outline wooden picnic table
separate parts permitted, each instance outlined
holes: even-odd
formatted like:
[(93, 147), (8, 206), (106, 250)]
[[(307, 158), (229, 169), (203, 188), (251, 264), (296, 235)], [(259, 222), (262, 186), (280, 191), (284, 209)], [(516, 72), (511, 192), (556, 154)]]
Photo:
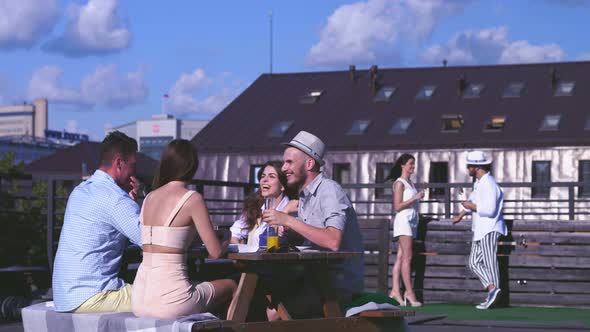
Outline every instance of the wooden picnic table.
[[(228, 254), (228, 258), (234, 261), (239, 268), (243, 271), (238, 286), (236, 293), (229, 307), (227, 319), (238, 322), (245, 322), (248, 311), (258, 280), (257, 267), (263, 266), (292, 265), (312, 265), (315, 279), (318, 284), (318, 288), (321, 292), (321, 297), (323, 300), (323, 309), (325, 318), (334, 318), (343, 317), (341, 310), (336, 299), (335, 292), (329, 280), (328, 265), (334, 263), (338, 263), (345, 259), (363, 254), (359, 252), (306, 251), (282, 253), (271, 253), (263, 251), (252, 253), (232, 253)], [(291, 318), (286, 309), (280, 302), (276, 309), (282, 320), (290, 320)]]

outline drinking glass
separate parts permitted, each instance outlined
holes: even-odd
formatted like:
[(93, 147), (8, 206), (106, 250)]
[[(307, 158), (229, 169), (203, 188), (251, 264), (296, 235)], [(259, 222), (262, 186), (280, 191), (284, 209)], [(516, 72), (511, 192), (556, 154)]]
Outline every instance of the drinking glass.
[[(279, 245), (278, 227), (273, 225), (268, 225), (267, 232), (267, 250), (278, 249)], [(264, 205), (264, 209), (274, 209), (273, 202), (274, 200), (271, 198), (265, 198)]]

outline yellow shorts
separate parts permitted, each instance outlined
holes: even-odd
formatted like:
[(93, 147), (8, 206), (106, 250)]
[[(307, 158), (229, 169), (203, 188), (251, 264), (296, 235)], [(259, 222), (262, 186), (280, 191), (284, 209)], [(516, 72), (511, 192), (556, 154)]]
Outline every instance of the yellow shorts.
[(89, 313), (112, 312), (128, 312), (132, 311), (131, 304), (131, 299), (132, 285), (126, 284), (125, 286), (117, 290), (110, 290), (99, 293), (90, 298), (72, 312), (79, 313)]

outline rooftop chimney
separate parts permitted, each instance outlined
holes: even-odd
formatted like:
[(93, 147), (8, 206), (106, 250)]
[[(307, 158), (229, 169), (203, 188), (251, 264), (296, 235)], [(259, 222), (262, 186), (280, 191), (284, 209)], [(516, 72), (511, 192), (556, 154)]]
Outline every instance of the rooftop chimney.
[(459, 79), (458, 80), (458, 95), (461, 96), (462, 96), (463, 92), (465, 89), (467, 85), (467, 81), (465, 77), (465, 75), (461, 75)]
[(447, 59), (443, 59), (442, 63), (443, 65), (443, 67), (447, 67), (447, 63), (448, 63)]
[(378, 89), (378, 69), (377, 65), (372, 65), (370, 68), (369, 73), (370, 75), (369, 76), (370, 88), (373, 93), (376, 93)]
[(553, 88), (554, 90), (557, 83), (559, 80), (557, 76), (555, 67), (551, 67), (549, 71), (551, 86), (552, 90)]
[(356, 80), (356, 69), (355, 65), (350, 65), (349, 68), (349, 77), (352, 82), (355, 82)]

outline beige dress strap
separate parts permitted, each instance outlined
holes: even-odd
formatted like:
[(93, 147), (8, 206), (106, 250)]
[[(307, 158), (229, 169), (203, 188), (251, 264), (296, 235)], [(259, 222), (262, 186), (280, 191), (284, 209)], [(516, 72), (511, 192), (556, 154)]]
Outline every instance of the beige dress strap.
[(163, 226), (168, 227), (169, 227), (176, 216), (180, 210), (186, 202), (195, 191), (186, 191), (188, 192), (184, 194), (175, 207), (171, 212)]

